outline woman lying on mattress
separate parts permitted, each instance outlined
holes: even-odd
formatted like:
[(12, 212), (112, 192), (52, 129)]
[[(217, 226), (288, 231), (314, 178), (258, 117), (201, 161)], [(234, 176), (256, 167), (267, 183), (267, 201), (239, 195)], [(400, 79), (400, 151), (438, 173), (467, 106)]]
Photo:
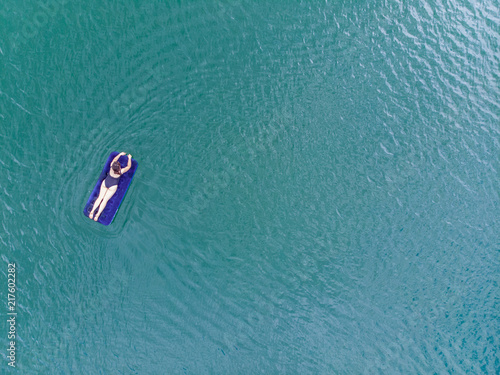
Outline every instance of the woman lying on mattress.
[[(119, 180), (121, 175), (127, 172), (131, 167), (131, 160), (132, 156), (128, 153), (128, 163), (126, 167), (122, 169), (118, 159), (126, 153), (122, 152), (112, 160), (110, 165), (110, 169), (106, 177), (102, 182), (99, 195), (92, 208), (89, 215), (89, 219), (94, 219), (94, 221), (98, 221), (99, 217), (106, 206), (106, 205), (110, 198), (114, 195), (117, 190)], [(94, 217), (94, 210), (100, 207), (96, 215)]]

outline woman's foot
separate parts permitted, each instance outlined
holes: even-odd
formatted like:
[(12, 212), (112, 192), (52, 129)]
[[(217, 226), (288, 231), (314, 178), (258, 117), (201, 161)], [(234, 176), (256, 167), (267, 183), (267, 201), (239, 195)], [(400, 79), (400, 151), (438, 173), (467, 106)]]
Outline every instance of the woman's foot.
[(92, 219), (93, 219), (93, 212), (92, 210), (89, 214), (89, 218)]
[(99, 216), (96, 215), (94, 218), (94, 222), (95, 220), (97, 223)]

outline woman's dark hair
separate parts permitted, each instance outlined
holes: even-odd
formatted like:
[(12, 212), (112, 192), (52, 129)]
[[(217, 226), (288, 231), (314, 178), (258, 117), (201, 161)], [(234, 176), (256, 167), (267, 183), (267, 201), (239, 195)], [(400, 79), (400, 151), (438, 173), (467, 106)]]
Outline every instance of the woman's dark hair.
[(112, 167), (113, 171), (118, 174), (120, 174), (121, 170), (121, 166), (119, 162), (117, 161), (113, 163), (111, 167)]

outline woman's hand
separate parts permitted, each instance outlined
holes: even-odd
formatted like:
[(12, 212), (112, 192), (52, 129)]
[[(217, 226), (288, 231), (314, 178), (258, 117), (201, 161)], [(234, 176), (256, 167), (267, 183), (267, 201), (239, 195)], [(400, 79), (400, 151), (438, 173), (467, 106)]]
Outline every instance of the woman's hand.
[(124, 152), (122, 152), (118, 155), (123, 156), (121, 155), (126, 155), (126, 153)]
[(131, 159), (132, 157), (132, 155), (130, 154), (128, 154), (128, 158)]

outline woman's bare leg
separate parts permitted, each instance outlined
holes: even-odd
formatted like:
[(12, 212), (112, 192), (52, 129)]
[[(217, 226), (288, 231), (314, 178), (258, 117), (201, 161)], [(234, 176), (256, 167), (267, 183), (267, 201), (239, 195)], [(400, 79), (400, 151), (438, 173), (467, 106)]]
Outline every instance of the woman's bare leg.
[(108, 189), (105, 185), (104, 181), (103, 180), (100, 190), (99, 195), (91, 209), (89, 216), (90, 219), (93, 219), (93, 212), (101, 203)]
[(106, 207), (107, 203), (109, 200), (115, 193), (117, 189), (117, 186), (113, 186), (108, 189), (107, 190), (101, 203), (100, 204), (99, 210), (97, 214), (95, 215), (94, 220), (94, 221), (98, 221), (98, 219), (105, 207)]

